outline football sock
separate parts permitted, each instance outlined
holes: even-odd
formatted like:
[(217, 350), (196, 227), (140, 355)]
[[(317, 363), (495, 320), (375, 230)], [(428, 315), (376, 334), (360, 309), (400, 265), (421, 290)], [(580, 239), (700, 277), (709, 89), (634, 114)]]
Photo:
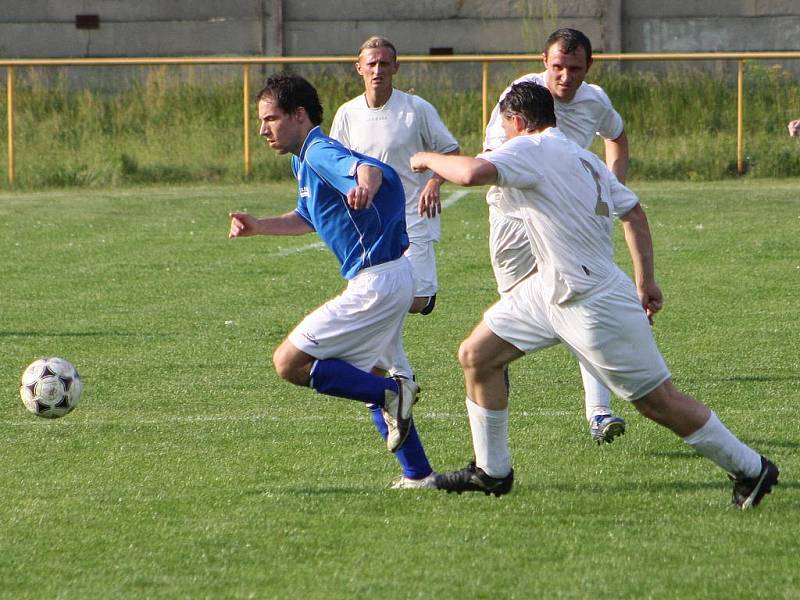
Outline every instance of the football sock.
[(492, 410), (481, 407), (466, 397), (466, 404), (471, 428), (476, 465), (491, 477), (498, 478), (506, 477), (511, 470), (510, 452), (508, 445), (508, 408), (501, 410)]
[(393, 379), (378, 376), (361, 370), (346, 362), (336, 359), (316, 360), (312, 366), (310, 386), (319, 393), (371, 403), (383, 406), (387, 389), (396, 395), (399, 391), (397, 384)]
[(688, 444), (699, 454), (711, 460), (732, 475), (738, 478), (752, 478), (758, 476), (761, 470), (761, 462), (759, 454), (743, 443), (730, 432), (712, 411), (708, 420), (700, 429), (682, 439)]
[(393, 366), (389, 370), (390, 374), (400, 376), (409, 379), (413, 379), (413, 371), (407, 357), (404, 352), (400, 352), (395, 358)]
[[(431, 474), (432, 470), (412, 419), (411, 429), (406, 440), (394, 454), (401, 466), (405, 477), (411, 479), (421, 479)], [(372, 404), (368, 405), (374, 425), (385, 441), (388, 435), (388, 430), (380, 406)]]
[(595, 416), (600, 415), (612, 414), (610, 400), (610, 391), (591, 373), (585, 368), (583, 364), (579, 363), (580, 369), (585, 395), (585, 413), (588, 422)]

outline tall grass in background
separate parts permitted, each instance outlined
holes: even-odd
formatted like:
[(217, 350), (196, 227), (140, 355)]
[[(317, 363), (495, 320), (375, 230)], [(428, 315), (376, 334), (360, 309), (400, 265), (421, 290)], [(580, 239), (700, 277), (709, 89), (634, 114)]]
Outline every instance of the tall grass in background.
[[(127, 185), (144, 183), (235, 182), (243, 181), (241, 79), (235, 70), (222, 77), (201, 76), (190, 67), (144, 67), (124, 90), (79, 89), (56, 71), (43, 76), (43, 69), (19, 70), (17, 77), (15, 112), (16, 187), (20, 188)], [(671, 64), (657, 72), (627, 64), (622, 69), (597, 62), (587, 79), (603, 86), (624, 118), (631, 146), (631, 179), (715, 180), (736, 175), (736, 79), (728, 73), (700, 71), (687, 64)], [(744, 106), (746, 169), (749, 177), (800, 176), (800, 143), (788, 137), (785, 124), (800, 115), (800, 90), (797, 79), (781, 66), (746, 65)], [(467, 153), (478, 153), (482, 137), (479, 71), (476, 65), (403, 65), (395, 81), (399, 88), (416, 92), (434, 104)], [(362, 91), (362, 82), (350, 65), (292, 67), (316, 84), (326, 110), (323, 126), (327, 129), (338, 105)], [(252, 181), (267, 181), (287, 176), (287, 159), (264, 149), (258, 138), (256, 111), (253, 105), (250, 135), (253, 160)], [(510, 63), (491, 66), (490, 102), (494, 101), (510, 80), (541, 65)], [(6, 154), (6, 120), (0, 120), (3, 147), (0, 168), (0, 189), (7, 189)], [(257, 89), (264, 72), (253, 66), (253, 92)], [(4, 94), (0, 106), (3, 115), (6, 109)], [(598, 141), (593, 149), (602, 153), (602, 144)]]

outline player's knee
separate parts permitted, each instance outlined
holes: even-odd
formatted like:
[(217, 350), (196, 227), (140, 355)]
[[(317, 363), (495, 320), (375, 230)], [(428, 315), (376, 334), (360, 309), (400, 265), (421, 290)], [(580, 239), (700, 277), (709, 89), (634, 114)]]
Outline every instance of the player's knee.
[(274, 351), (272, 359), (275, 370), (278, 376), (287, 381), (296, 385), (304, 385), (307, 383), (302, 380), (301, 374), (296, 365), (291, 352), (287, 348), (285, 344), (282, 344)]
[(288, 380), (290, 376), (289, 364), (285, 357), (285, 353), (282, 346), (279, 346), (274, 352), (272, 358), (273, 365), (278, 376), (285, 380)]
[(471, 338), (468, 338), (461, 343), (458, 352), (458, 359), (462, 369), (472, 369), (479, 368), (483, 362), (480, 346), (474, 342)]

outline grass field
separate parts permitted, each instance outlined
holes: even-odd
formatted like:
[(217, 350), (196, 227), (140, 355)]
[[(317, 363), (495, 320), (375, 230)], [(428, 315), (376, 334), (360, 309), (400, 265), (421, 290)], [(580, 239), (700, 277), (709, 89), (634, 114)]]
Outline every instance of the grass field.
[[(399, 472), (360, 404), (321, 396), (279, 381), (269, 365), (272, 350), (303, 315), (342, 287), (334, 260), (309, 237), (229, 241), (226, 212), (242, 208), (264, 214), (289, 209), (295, 200), (291, 184), (0, 194), (0, 465), (0, 599), (171, 598), (800, 598), (797, 541), (800, 537), (799, 323), (794, 310), (800, 276), (800, 205), (795, 182), (757, 181), (704, 184), (644, 183), (634, 185), (648, 211), (655, 242), (657, 273), (667, 301), (654, 330), (678, 386), (708, 403), (735, 432), (782, 467), (781, 483), (756, 511), (730, 510), (726, 475), (620, 401), (613, 406), (628, 420), (628, 434), (610, 446), (593, 446), (585, 424), (577, 363), (560, 347), (523, 359), (512, 366), (511, 441), (517, 480), (513, 493), (501, 498), (385, 489)], [(439, 250), (441, 290), (434, 315), (407, 320), (407, 347), (424, 391), (415, 418), (436, 469), (461, 468), (472, 456), (456, 348), (495, 297), (487, 253), (486, 206), (478, 189), (446, 211)], [(29, 362), (42, 355), (60, 355), (76, 363), (86, 384), (82, 404), (63, 420), (47, 421), (26, 413), (18, 396), (18, 376)], [(617, 257), (626, 265), (623, 243)]]

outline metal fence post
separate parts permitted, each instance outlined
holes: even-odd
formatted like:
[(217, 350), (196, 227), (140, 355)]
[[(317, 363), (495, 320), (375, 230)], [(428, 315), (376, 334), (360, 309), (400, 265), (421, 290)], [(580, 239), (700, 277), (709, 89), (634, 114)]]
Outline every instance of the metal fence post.
[(14, 173), (15, 169), (14, 158), (14, 130), (13, 125), (14, 121), (13, 108), (13, 96), (14, 66), (7, 66), (7, 122), (8, 170), (7, 175), (9, 186), (13, 188), (14, 182)]
[(483, 60), (482, 65), (482, 123), (481, 134), (484, 130), (488, 122), (488, 83), (489, 63)]
[(249, 100), (250, 94), (250, 85), (249, 76), (250, 70), (248, 64), (243, 64), (243, 134), (244, 172), (245, 178), (249, 178), (251, 171), (251, 162), (249, 136), (250, 106)]
[(737, 87), (737, 174), (741, 176), (744, 172), (743, 151), (743, 70), (744, 60), (740, 59), (738, 62)]

